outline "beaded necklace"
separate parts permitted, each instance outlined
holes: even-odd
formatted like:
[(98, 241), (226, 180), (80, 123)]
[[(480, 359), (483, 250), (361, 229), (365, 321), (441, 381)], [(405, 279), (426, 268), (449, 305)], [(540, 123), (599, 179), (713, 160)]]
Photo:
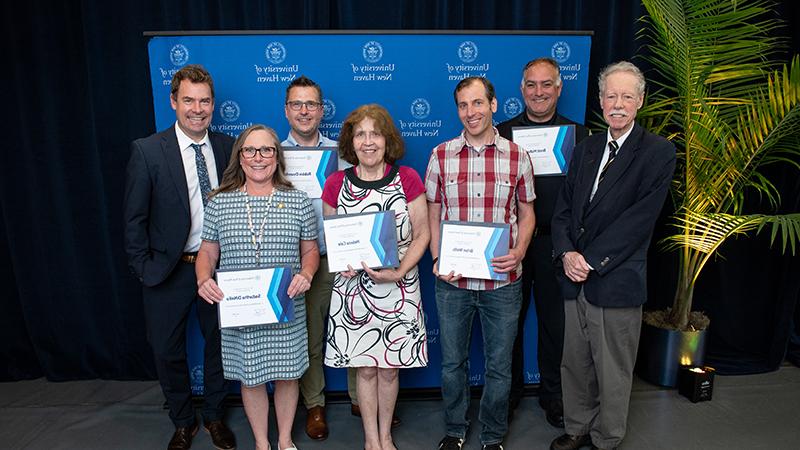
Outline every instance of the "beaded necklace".
[(250, 231), (253, 244), (255, 248), (257, 266), (260, 267), (260, 255), (264, 232), (264, 229), (269, 212), (271, 208), (275, 190), (273, 189), (272, 193), (268, 196), (268, 203), (262, 220), (260, 225), (258, 235), (256, 232), (253, 221), (253, 215), (246, 186), (245, 184), (242, 188), (242, 190), (245, 195), (245, 203), (248, 221), (248, 226)]

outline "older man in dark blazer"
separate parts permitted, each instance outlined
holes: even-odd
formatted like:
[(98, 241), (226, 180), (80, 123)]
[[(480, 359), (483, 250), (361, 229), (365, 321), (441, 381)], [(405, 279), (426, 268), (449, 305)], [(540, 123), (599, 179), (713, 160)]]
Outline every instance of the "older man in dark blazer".
[(165, 130), (132, 143), (126, 178), (124, 205), (125, 247), (130, 268), (143, 284), (143, 300), (148, 339), (153, 349), (158, 377), (169, 408), (169, 415), (176, 428), (167, 449), (188, 449), (199, 427), (192, 407), (190, 380), (185, 347), (187, 322), (192, 305), (196, 305), (201, 331), (205, 339), (203, 380), (204, 384), (204, 403), (202, 414), (205, 429), (209, 432), (216, 448), (235, 449), (235, 438), (223, 422), (222, 404), (227, 391), (222, 369), (217, 312), (215, 307), (198, 300), (194, 265), (203, 224), (203, 209), (209, 191), (218, 185), (230, 157), (233, 137), (208, 131), (214, 108), (213, 80), (205, 69), (196, 65), (188, 65), (179, 70), (172, 79), (170, 101), (177, 118), (175, 125)]
[(633, 368), (637, 351), (643, 304), (646, 300), (646, 257), (655, 222), (663, 206), (675, 165), (675, 148), (669, 141), (648, 132), (634, 122), (637, 112), (642, 105), (645, 88), (644, 77), (635, 65), (624, 61), (607, 66), (601, 73), (599, 80), (600, 102), (609, 131), (591, 136), (576, 147), (551, 223), (555, 262), (562, 267), (557, 271), (565, 302), (565, 341), (561, 369), (566, 434), (552, 441), (551, 450), (575, 449), (590, 445), (594, 448), (616, 448), (625, 435)]

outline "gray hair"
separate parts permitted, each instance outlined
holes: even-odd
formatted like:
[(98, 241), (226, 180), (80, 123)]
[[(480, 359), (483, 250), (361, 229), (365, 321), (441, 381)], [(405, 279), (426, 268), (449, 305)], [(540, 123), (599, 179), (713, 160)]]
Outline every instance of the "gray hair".
[(555, 70), (556, 74), (555, 86), (557, 87), (562, 85), (562, 79), (560, 71), (560, 67), (554, 59), (545, 57), (541, 57), (530, 61), (525, 65), (522, 71), (522, 76), (521, 85), (524, 86), (525, 82), (525, 74), (528, 69), (534, 66), (539, 65), (549, 65)]
[(645, 92), (646, 82), (643, 74), (637, 66), (627, 61), (618, 61), (620, 62), (613, 63), (605, 67), (601, 72), (599, 76), (599, 93), (601, 98), (605, 90), (607, 77), (613, 73), (620, 72), (627, 72), (633, 75), (637, 78), (637, 89), (639, 96), (643, 96)]

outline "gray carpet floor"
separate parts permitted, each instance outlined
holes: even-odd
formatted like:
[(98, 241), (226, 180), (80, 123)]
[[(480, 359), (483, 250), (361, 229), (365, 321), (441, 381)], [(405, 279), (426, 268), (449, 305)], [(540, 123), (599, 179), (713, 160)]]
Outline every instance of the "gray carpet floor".
[[(627, 435), (621, 449), (800, 449), (800, 368), (786, 365), (774, 373), (744, 376), (716, 376), (713, 400), (694, 404), (671, 389), (662, 389), (636, 379), (633, 389)], [(0, 384), (0, 449), (165, 449), (173, 429), (163, 405), (163, 398), (157, 382), (131, 382), (98, 380), (55, 383), (41, 379)], [(444, 431), (441, 400), (411, 400), (401, 391), (397, 412), (404, 422), (394, 432), (395, 444), (401, 449), (435, 449)], [(311, 441), (303, 431), (306, 412), (300, 407), (295, 421), (294, 438), (300, 450), (330, 449), (330, 450), (363, 448), (361, 421), (350, 415), (348, 403), (336, 402), (328, 405), (328, 417), (331, 433), (326, 442)], [(560, 431), (548, 425), (534, 395), (528, 396), (521, 403), (504, 444), (507, 450), (528, 449), (546, 449)], [(253, 441), (243, 409), (239, 405), (228, 408), (226, 421), (237, 435), (239, 449), (253, 449)], [(475, 398), (470, 411), (472, 424), (464, 449), (479, 449), (477, 410), (478, 402)], [(195, 438), (193, 449), (213, 449), (210, 439), (202, 430)], [(272, 446), (277, 447), (274, 418), (270, 427)]]

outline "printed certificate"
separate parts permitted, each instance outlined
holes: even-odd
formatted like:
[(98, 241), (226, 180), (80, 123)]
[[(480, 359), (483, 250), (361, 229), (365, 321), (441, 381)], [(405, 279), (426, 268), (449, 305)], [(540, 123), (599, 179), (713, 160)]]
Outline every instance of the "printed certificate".
[(333, 272), (348, 271), (348, 264), (354, 269), (359, 271), (363, 260), (369, 268), (386, 268), (399, 266), (399, 258), (397, 245), (396, 224), (394, 211), (381, 211), (383, 212), (329, 216), (324, 217), (324, 229), (329, 271)]
[(306, 192), (310, 199), (321, 198), (325, 180), (338, 169), (337, 147), (320, 147), (316, 148), (306, 147), (284, 147), (284, 157), (286, 164), (285, 172), (288, 179), (298, 189)]
[(440, 228), (440, 244), (438, 266), (439, 274), (447, 274), (453, 272), (467, 278), (472, 278), (496, 280), (508, 280), (508, 273), (496, 273), (491, 264), (491, 258), (508, 255), (510, 238), (510, 224), (484, 223), (453, 221), (442, 221)]
[(239, 327), (284, 322), (294, 320), (294, 304), (292, 299), (288, 296), (287, 291), (292, 279), (292, 271), (290, 267), (278, 267), (240, 270), (221, 270), (216, 273), (217, 284), (224, 294), (224, 298), (218, 305), (220, 328)]
[(512, 127), (512, 141), (527, 151), (531, 159), (535, 176), (560, 175), (566, 174), (575, 145), (575, 125), (563, 125), (557, 126)]

